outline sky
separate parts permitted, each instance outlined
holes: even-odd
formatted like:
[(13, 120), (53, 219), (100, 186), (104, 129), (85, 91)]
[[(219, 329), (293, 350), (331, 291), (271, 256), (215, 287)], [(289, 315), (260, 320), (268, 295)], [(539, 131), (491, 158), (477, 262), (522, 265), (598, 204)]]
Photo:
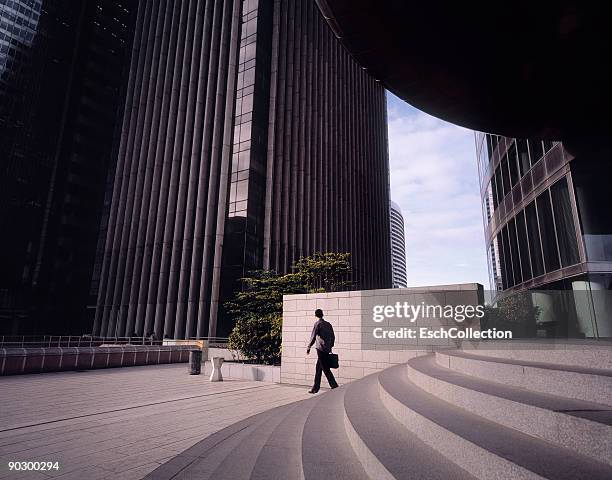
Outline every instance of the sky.
[(390, 164), (390, 183), (391, 199), (401, 206), (405, 225), (408, 287), (455, 283), (476, 282), (488, 287), (488, 277), (482, 214), (478, 182), (478, 174), (473, 131), (446, 122), (429, 115), (409, 105), (388, 92), (387, 96)]

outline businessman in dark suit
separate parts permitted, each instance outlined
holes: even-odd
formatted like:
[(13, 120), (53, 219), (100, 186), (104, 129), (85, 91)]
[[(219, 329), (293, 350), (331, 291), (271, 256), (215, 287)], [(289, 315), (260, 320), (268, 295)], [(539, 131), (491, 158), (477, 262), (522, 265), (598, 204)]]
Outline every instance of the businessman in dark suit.
[(330, 368), (329, 356), (334, 345), (335, 337), (332, 325), (323, 318), (323, 311), (319, 308), (314, 312), (317, 319), (314, 325), (309, 343), (307, 349), (307, 355), (314, 344), (318, 358), (317, 360), (315, 377), (313, 386), (309, 393), (317, 393), (320, 388), (322, 374), (324, 372), (329, 384), (332, 389), (339, 387)]

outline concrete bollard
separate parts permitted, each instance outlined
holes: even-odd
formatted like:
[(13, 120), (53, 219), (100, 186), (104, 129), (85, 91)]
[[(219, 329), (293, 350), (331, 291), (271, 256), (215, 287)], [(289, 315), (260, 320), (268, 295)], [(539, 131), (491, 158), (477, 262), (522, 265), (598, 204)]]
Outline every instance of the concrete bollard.
[(189, 375), (198, 375), (201, 373), (202, 349), (195, 349), (190, 351), (189, 360)]
[(210, 378), (211, 382), (223, 381), (221, 370), (221, 366), (224, 362), (224, 358), (220, 357), (213, 357), (211, 360), (212, 366), (212, 370)]

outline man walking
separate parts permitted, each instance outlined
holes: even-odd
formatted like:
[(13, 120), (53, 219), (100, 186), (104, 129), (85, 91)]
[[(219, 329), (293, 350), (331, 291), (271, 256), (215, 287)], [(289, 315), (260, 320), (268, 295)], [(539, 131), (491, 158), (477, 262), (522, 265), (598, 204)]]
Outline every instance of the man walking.
[(318, 308), (315, 312), (317, 319), (314, 325), (309, 343), (307, 349), (307, 355), (314, 343), (317, 354), (318, 360), (317, 360), (315, 377), (313, 386), (309, 393), (317, 393), (320, 388), (322, 372), (324, 372), (329, 384), (332, 389), (339, 387), (330, 369), (329, 356), (334, 345), (335, 337), (332, 325), (323, 318), (323, 311)]

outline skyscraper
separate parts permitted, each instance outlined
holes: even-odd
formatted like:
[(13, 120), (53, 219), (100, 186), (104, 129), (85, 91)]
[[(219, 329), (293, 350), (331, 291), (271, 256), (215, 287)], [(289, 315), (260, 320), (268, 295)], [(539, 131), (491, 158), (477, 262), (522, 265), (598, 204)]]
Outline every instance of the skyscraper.
[(152, 332), (177, 338), (227, 334), (232, 324), (223, 315), (221, 305), (239, 286), (238, 279), (256, 268), (287, 272), (295, 259), (319, 251), (352, 253), (353, 280), (359, 289), (391, 286), (388, 196), (388, 160), (385, 93), (383, 87), (355, 63), (335, 38), (313, 0), (217, 0), (162, 0), (140, 3), (113, 190), (100, 277), (94, 333), (120, 335)]
[(405, 241), (404, 220), (399, 205), (391, 200), (390, 205), (391, 246), (392, 273), (393, 281), (393, 288), (403, 288), (407, 287), (407, 279), (406, 258)]
[(87, 328), (85, 314), (105, 185), (104, 181), (110, 160), (117, 109), (121, 96), (122, 68), (131, 43), (130, 21), (133, 1), (95, 0), (84, 2), (68, 2), (56, 0), (6, 0), (0, 6), (0, 229), (3, 233), (0, 237), (0, 330), (4, 333), (80, 333)]
[(558, 142), (508, 138), (490, 134), (476, 133), (476, 142), (491, 285), (491, 289), (504, 294), (531, 290), (576, 292), (564, 297), (571, 304), (561, 313), (549, 302), (542, 307), (538, 327), (542, 336), (599, 337), (612, 337), (612, 305), (610, 293), (612, 289), (612, 216), (608, 207), (609, 180), (612, 176), (612, 165), (606, 155), (604, 146), (593, 144), (590, 149), (584, 149), (576, 159)]

